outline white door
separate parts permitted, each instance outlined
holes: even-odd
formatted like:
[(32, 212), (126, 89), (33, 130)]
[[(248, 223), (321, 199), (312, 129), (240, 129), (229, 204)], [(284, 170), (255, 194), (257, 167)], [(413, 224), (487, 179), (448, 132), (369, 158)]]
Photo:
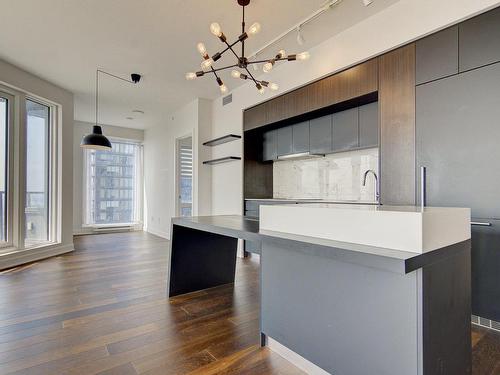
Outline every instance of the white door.
[(192, 216), (192, 192), (193, 170), (192, 136), (180, 138), (176, 141), (177, 164), (177, 216)]

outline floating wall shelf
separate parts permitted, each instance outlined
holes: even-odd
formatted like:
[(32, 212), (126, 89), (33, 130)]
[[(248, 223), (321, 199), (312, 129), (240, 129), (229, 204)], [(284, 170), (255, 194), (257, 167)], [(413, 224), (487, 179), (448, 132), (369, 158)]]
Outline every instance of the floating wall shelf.
[(229, 142), (239, 139), (241, 139), (241, 135), (229, 134), (224, 136), (223, 136), (203, 143), (204, 146), (215, 146)]
[(225, 157), (211, 160), (205, 161), (204, 160), (203, 164), (210, 165), (219, 164), (237, 160), (241, 160), (241, 157), (231, 156), (227, 156), (229, 157)]

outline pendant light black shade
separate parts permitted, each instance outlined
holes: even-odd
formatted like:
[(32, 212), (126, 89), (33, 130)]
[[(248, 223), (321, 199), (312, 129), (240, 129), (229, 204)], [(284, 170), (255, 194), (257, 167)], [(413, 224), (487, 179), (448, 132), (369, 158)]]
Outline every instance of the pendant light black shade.
[(112, 148), (111, 142), (103, 135), (101, 126), (98, 125), (99, 117), (99, 73), (121, 80), (128, 83), (136, 84), (141, 80), (141, 75), (136, 73), (131, 74), (131, 79), (126, 79), (110, 73), (97, 69), (96, 72), (96, 80), (95, 103), (95, 124), (93, 128), (92, 134), (85, 135), (81, 142), (80, 147), (88, 149), (105, 150), (111, 150)]
[(80, 145), (82, 148), (102, 150), (110, 150), (112, 147), (110, 141), (102, 134), (102, 130), (100, 126), (94, 124), (92, 134), (89, 134), (83, 137), (82, 141)]

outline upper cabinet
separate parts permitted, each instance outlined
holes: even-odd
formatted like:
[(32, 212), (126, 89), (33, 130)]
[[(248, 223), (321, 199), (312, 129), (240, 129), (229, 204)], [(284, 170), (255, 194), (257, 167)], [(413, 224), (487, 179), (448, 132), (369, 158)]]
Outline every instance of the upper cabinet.
[(277, 129), (277, 155), (280, 156), (291, 154), (293, 153), (293, 143), (292, 126), (289, 126)]
[(270, 131), (266, 131), (263, 135), (263, 161), (269, 161), (276, 160), (277, 158), (277, 130), (268, 130)]
[(374, 147), (378, 146), (379, 142), (379, 128), (378, 124), (379, 120), (378, 115), (378, 101), (373, 103), (369, 104), (359, 107), (359, 147), (362, 148)]
[(349, 69), (325, 78), (303, 87), (275, 98), (244, 111), (244, 130), (250, 130), (262, 126), (278, 122), (282, 120), (291, 118), (368, 94), (376, 92), (378, 88), (378, 62), (376, 58)]
[(458, 26), (454, 26), (422, 39), (416, 42), (416, 85), (421, 84), (458, 73), (459, 49), (459, 39)]
[(461, 72), (476, 68), (482, 66), (500, 61), (500, 7), (464, 22), (459, 25), (459, 68)]
[(333, 146), (332, 150), (335, 152), (348, 150), (359, 147), (359, 127), (358, 129), (359, 112), (358, 108), (352, 108), (354, 109), (347, 110), (333, 114)]
[(310, 152), (316, 154), (320, 154), (332, 152), (332, 115), (328, 115), (321, 117), (317, 118), (310, 121)]
[(292, 126), (292, 145), (293, 153), (301, 153), (310, 151), (310, 125), (309, 120)]

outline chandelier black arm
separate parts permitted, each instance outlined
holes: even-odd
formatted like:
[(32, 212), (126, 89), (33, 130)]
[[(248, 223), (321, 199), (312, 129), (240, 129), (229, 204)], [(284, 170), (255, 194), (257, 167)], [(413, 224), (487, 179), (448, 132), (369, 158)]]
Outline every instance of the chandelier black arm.
[(226, 40), (225, 42), (227, 46), (226, 50), (227, 52), (227, 49), (231, 50), (231, 51), (239, 61), (240, 57), (239, 55), (235, 52), (233, 48), (232, 48), (234, 44), (232, 45), (230, 45)]
[(211, 67), (211, 70), (209, 71), (204, 72), (204, 74), (211, 73), (215, 73), (224, 70), (236, 67), (238, 67), (238, 64), (234, 64), (232, 65), (231, 65), (215, 69), (216, 68)]
[(249, 61), (247, 63), (248, 65), (253, 64), (266, 63), (270, 61), (271, 60), (277, 61), (281, 61), (288, 60), (288, 57), (283, 57), (285, 58), (274, 58), (265, 60)]
[(248, 74), (254, 82), (255, 84), (259, 83), (254, 77), (247, 67), (245, 65), (245, 68), (244, 68)]

